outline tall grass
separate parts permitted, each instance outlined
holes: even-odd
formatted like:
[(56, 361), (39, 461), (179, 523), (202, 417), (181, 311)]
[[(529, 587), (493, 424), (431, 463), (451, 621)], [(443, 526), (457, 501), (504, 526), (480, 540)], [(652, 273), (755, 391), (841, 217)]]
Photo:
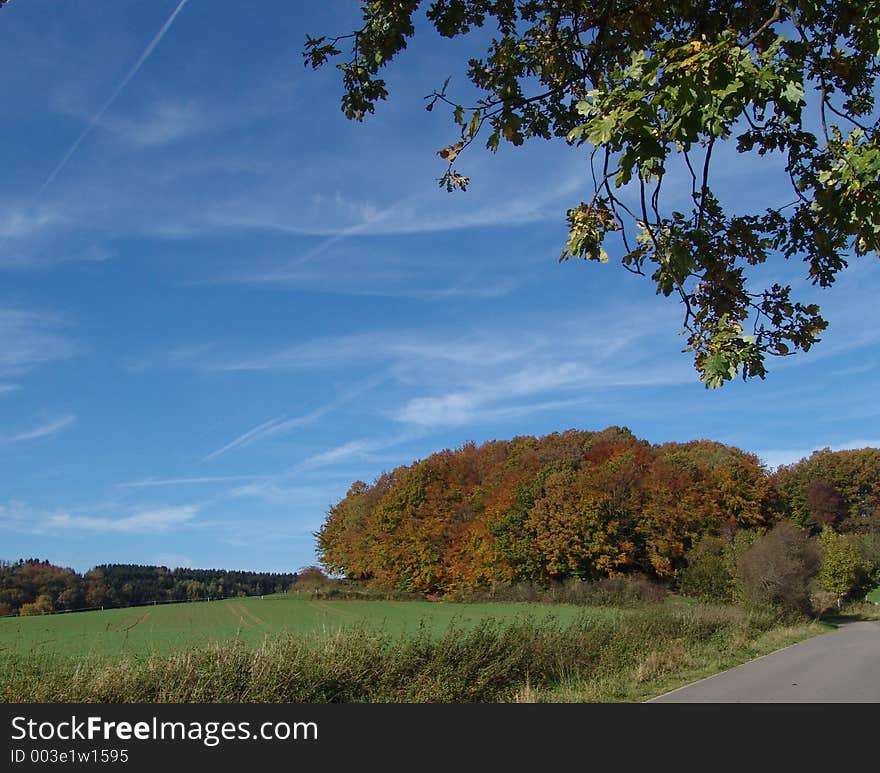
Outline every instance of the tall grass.
[[(118, 660), (96, 659), (79, 661), (43, 655), (0, 655), (0, 700), (7, 702), (481, 702), (552, 699), (629, 700), (626, 685), (638, 687), (699, 661), (707, 651), (731, 653), (742, 650), (778, 623), (771, 613), (747, 612), (732, 607), (647, 605), (631, 614), (604, 621), (584, 617), (571, 624), (526, 619), (504, 623), (490, 620), (468, 630), (452, 628), (440, 637), (423, 628), (415, 635), (397, 637), (359, 628), (321, 635), (287, 635), (271, 638), (255, 649), (240, 642), (217, 643), (171, 654)], [(566, 691), (579, 684), (580, 699)]]

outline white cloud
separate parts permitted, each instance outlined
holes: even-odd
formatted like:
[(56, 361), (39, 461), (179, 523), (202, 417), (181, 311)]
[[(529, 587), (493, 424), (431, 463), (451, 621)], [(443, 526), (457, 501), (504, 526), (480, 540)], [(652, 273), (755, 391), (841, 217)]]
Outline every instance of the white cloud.
[(208, 461), (236, 448), (244, 447), (264, 438), (286, 434), (295, 429), (306, 427), (316, 422), (326, 415), (348, 403), (387, 380), (386, 376), (369, 378), (357, 384), (334, 399), (303, 415), (290, 419), (285, 419), (281, 417), (269, 420), (260, 424), (204, 457), (203, 461)]
[(403, 265), (395, 258), (387, 258), (370, 251), (359, 252), (355, 255), (334, 252), (333, 265), (301, 266), (287, 262), (261, 269), (233, 270), (197, 283), (250, 286), (268, 286), (286, 289), (293, 289), (322, 294), (395, 298), (410, 298), (439, 302), (460, 299), (491, 300), (507, 296), (523, 286), (528, 280), (523, 269), (513, 275), (514, 269), (508, 266), (502, 273), (489, 266), (481, 273), (466, 267), (459, 277), (452, 256), (440, 265), (427, 266), (423, 263)]
[(36, 519), (34, 511), (24, 502), (17, 500), (13, 500), (5, 504), (0, 504), (0, 527), (11, 529), (17, 531), (26, 531), (34, 525)]
[(123, 369), (130, 373), (141, 373), (152, 370), (163, 368), (191, 367), (208, 357), (214, 348), (211, 344), (176, 347), (165, 351), (133, 357), (128, 357), (122, 364)]
[(549, 390), (558, 390), (584, 382), (587, 376), (584, 369), (572, 363), (564, 363), (549, 369), (539, 369), (527, 368), (511, 374), (503, 379), (477, 383), (467, 388), (435, 396), (415, 398), (407, 402), (394, 417), (399, 421), (420, 426), (453, 426), (465, 424), (479, 418), (479, 414), (491, 405), (517, 398), (531, 396)]
[(543, 394), (577, 391), (594, 393), (598, 388), (641, 386), (662, 386), (682, 383), (692, 377), (680, 368), (652, 369), (645, 372), (623, 368), (582, 366), (572, 363), (564, 363), (543, 369), (527, 369), (499, 378), (479, 382), (462, 389), (438, 395), (411, 399), (392, 417), (405, 424), (438, 429), (518, 417), (544, 411), (590, 404), (596, 400), (590, 397), (562, 400), (528, 400)]
[(117, 484), (119, 488), (140, 488), (185, 485), (223, 483), (237, 481), (252, 481), (258, 479), (263, 476), (251, 475), (230, 475), (226, 476), (208, 476), (160, 479), (148, 479)]
[(343, 367), (362, 362), (405, 364), (416, 362), (433, 362), (461, 366), (480, 366), (495, 365), (524, 358), (540, 343), (540, 337), (529, 334), (510, 336), (489, 336), (478, 332), (446, 339), (441, 333), (389, 330), (342, 336), (318, 338), (267, 352), (235, 352), (231, 346), (224, 352), (215, 344), (184, 346), (130, 358), (123, 363), (125, 370), (135, 373), (164, 368), (183, 368), (204, 371), (296, 371)]
[(64, 321), (58, 316), (37, 311), (5, 307), (0, 307), (0, 374), (13, 375), (20, 375), (40, 365), (53, 361), (71, 358), (79, 353), (79, 347), (68, 337), (58, 330), (64, 326)]
[(46, 521), (46, 528), (55, 531), (84, 531), (114, 533), (153, 534), (186, 525), (192, 521), (200, 510), (199, 505), (186, 505), (142, 511), (120, 518), (72, 515), (65, 513), (50, 516)]
[(131, 143), (142, 146), (150, 146), (161, 145), (195, 135), (216, 127), (217, 121), (194, 101), (178, 102), (164, 100), (152, 106), (146, 115), (135, 118), (129, 116), (105, 118), (100, 125), (118, 134)]
[(0, 238), (7, 240), (31, 236), (50, 228), (54, 228), (65, 223), (66, 219), (58, 212), (43, 208), (38, 211), (26, 211), (12, 207), (12, 202), (7, 202), (3, 213), (0, 217)]
[(254, 498), (277, 504), (287, 505), (294, 503), (301, 505), (305, 503), (315, 503), (320, 509), (324, 506), (329, 498), (327, 485), (318, 485), (308, 486), (296, 485), (292, 486), (284, 485), (282, 476), (279, 477), (256, 482), (237, 487), (226, 493), (229, 498)]
[(334, 465), (354, 458), (365, 457), (374, 452), (383, 450), (424, 437), (425, 432), (414, 431), (378, 438), (353, 440), (307, 458), (304, 462), (296, 467), (293, 472), (320, 467)]
[(9, 438), (9, 442), (19, 442), (33, 440), (50, 436), (61, 432), (73, 425), (78, 418), (72, 414), (68, 414), (29, 430), (17, 433)]
[(345, 336), (314, 339), (269, 353), (227, 357), (213, 360), (201, 359), (200, 368), (219, 371), (306, 370), (343, 366), (364, 361), (408, 363), (422, 361), (443, 362), (455, 365), (493, 365), (524, 358), (535, 344), (535, 336), (519, 335), (516, 341), (477, 334), (446, 339), (426, 333), (391, 330)]

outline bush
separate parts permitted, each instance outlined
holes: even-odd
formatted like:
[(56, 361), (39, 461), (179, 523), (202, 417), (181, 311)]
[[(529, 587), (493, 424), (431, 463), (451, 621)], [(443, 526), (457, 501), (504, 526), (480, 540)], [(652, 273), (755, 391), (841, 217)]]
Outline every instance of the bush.
[(870, 533), (857, 536), (857, 542), (863, 559), (869, 568), (869, 573), (873, 586), (880, 585), (880, 533)]
[(820, 565), (819, 555), (815, 543), (806, 533), (787, 521), (783, 521), (745, 550), (738, 561), (737, 574), (746, 601), (758, 604), (770, 604), (778, 607), (787, 615), (806, 615), (812, 612), (810, 593)]
[(686, 554), (686, 565), (679, 574), (679, 589), (683, 594), (713, 601), (727, 602), (733, 600), (734, 590), (734, 573), (728, 545), (721, 537), (706, 535), (696, 543)]
[(291, 588), (294, 592), (305, 591), (315, 591), (329, 585), (331, 581), (323, 571), (317, 566), (308, 566), (298, 570), (296, 574), (296, 580)]
[(643, 574), (632, 574), (603, 578), (592, 582), (570, 579), (544, 587), (529, 583), (504, 584), (496, 582), (487, 589), (473, 588), (455, 590), (445, 595), (444, 600), (458, 603), (499, 602), (560, 603), (593, 606), (631, 607), (643, 603), (657, 602), (668, 596), (668, 590)]
[(668, 589), (654, 582), (644, 575), (635, 574), (633, 575), (622, 575), (604, 578), (592, 583), (586, 583), (582, 595), (583, 600), (579, 603), (597, 606), (614, 606), (627, 607), (646, 602), (659, 602), (668, 595)]
[(22, 616), (32, 616), (52, 613), (54, 609), (51, 598), (44, 594), (39, 596), (33, 603), (24, 604), (20, 607), (19, 614)]

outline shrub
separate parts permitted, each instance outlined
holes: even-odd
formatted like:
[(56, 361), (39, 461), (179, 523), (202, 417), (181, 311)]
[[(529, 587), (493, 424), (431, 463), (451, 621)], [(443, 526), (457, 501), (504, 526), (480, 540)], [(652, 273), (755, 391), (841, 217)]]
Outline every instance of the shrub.
[(443, 596), (443, 600), (461, 603), (492, 602), (560, 603), (593, 606), (607, 606), (630, 607), (643, 603), (659, 602), (669, 594), (666, 588), (641, 574), (611, 576), (594, 581), (583, 581), (572, 578), (543, 587), (525, 582), (512, 584), (494, 583), (487, 589), (473, 588), (459, 589)]
[(769, 604), (779, 607), (786, 615), (804, 615), (811, 613), (810, 593), (812, 584), (819, 570), (819, 555), (815, 543), (806, 533), (787, 521), (783, 521), (745, 550), (738, 561), (737, 574), (746, 601), (759, 604)]
[(293, 591), (314, 591), (318, 589), (326, 587), (330, 581), (326, 574), (317, 566), (308, 566), (298, 570), (296, 581), (292, 587)]
[(706, 535), (696, 543), (692, 547), (686, 554), (686, 565), (679, 574), (679, 590), (686, 595), (714, 601), (729, 601), (733, 600), (734, 584), (734, 572), (727, 543), (722, 538), (710, 535)]
[(626, 607), (645, 602), (658, 602), (668, 595), (668, 590), (663, 586), (651, 580), (646, 576), (641, 574), (619, 575), (601, 579), (592, 583), (587, 583), (583, 595), (583, 603), (598, 606), (619, 606)]
[(868, 570), (873, 585), (880, 585), (880, 533), (869, 533), (860, 535), (856, 539), (863, 559), (869, 568)]
[(32, 603), (22, 605), (18, 613), (23, 616), (29, 616), (47, 614), (53, 612), (54, 610), (51, 598), (48, 595), (42, 594)]

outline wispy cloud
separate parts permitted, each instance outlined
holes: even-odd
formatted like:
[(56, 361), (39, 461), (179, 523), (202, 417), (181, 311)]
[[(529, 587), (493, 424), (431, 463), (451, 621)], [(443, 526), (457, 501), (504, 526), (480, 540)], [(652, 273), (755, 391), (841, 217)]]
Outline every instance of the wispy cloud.
[(296, 429), (312, 425), (326, 415), (348, 403), (387, 380), (387, 375), (368, 379), (357, 384), (353, 388), (346, 391), (335, 399), (303, 415), (289, 419), (281, 417), (275, 418), (262, 423), (240, 435), (228, 443), (205, 456), (203, 461), (209, 461), (234, 449), (244, 447), (264, 438), (286, 434)]
[(120, 364), (124, 370), (130, 373), (141, 373), (152, 370), (170, 368), (187, 368), (196, 366), (201, 362), (208, 360), (216, 347), (212, 344), (199, 344), (175, 347), (162, 351), (128, 357)]
[(19, 500), (13, 500), (6, 503), (0, 503), (0, 528), (9, 529), (15, 531), (28, 531), (32, 529), (36, 520), (34, 511), (26, 503)]
[(123, 137), (126, 141), (139, 146), (153, 146), (162, 145), (199, 134), (214, 128), (217, 124), (216, 117), (211, 115), (193, 100), (183, 101), (163, 100), (151, 106), (150, 111), (140, 117), (124, 116), (105, 118), (101, 126)]
[(523, 358), (539, 343), (540, 337), (528, 333), (509, 338), (477, 332), (450, 336), (439, 331), (410, 331), (397, 329), (311, 339), (293, 345), (268, 351), (236, 351), (232, 345), (206, 344), (176, 347), (167, 351), (151, 353), (130, 358), (122, 366), (130, 372), (142, 372), (158, 369), (185, 369), (228, 372), (243, 371), (311, 371), (368, 362), (378, 366), (389, 363), (436, 362), (459, 366), (480, 366), (495, 365)]
[[(329, 497), (327, 484), (315, 485), (302, 485), (298, 484), (290, 485), (283, 476), (276, 476), (237, 487), (227, 492), (227, 498), (254, 498), (277, 504), (288, 505), (292, 503), (312, 505), (320, 512), (327, 503)], [(350, 482), (346, 478), (341, 485), (345, 485)]]
[(338, 464), (355, 458), (367, 456), (377, 451), (385, 450), (405, 443), (414, 441), (424, 437), (426, 433), (422, 431), (410, 431), (378, 438), (368, 438), (353, 440), (311, 456), (295, 468), (293, 472)]
[(255, 475), (229, 475), (227, 476), (207, 476), (157, 479), (148, 479), (117, 484), (117, 488), (143, 488), (188, 485), (193, 485), (234, 482), (239, 481), (253, 481), (265, 476)]
[[(397, 421), (414, 426), (435, 429), (485, 423), (553, 410), (596, 403), (597, 390), (613, 387), (656, 387), (683, 383), (692, 377), (680, 367), (655, 367), (647, 369), (616, 367), (605, 361), (584, 365), (572, 361), (538, 368), (530, 367), (489, 380), (479, 381), (468, 386), (439, 394), (413, 398), (392, 415)], [(573, 399), (535, 399), (543, 395), (555, 396), (573, 391), (590, 395)]]
[(100, 506), (85, 514), (63, 510), (48, 510), (37, 508), (17, 499), (0, 505), (0, 526), (15, 531), (41, 535), (47, 534), (60, 535), (75, 532), (114, 534), (134, 534), (149, 535), (190, 526), (203, 506), (193, 504), (155, 508), (138, 509), (119, 517), (95, 514), (111, 508)]
[[(597, 309), (583, 315), (561, 315), (534, 321), (520, 316), (515, 327), (496, 326), (493, 333), (477, 331), (450, 336), (442, 331), (393, 330), (310, 340), (264, 353), (223, 353), (213, 347), (210, 356), (191, 360), (189, 367), (206, 371), (255, 372), (315, 371), (362, 366), (381, 367), (394, 378), (395, 407), (373, 403), (372, 411), (421, 432), (511, 419), (547, 411), (577, 407), (605, 399), (608, 388), (665, 387), (694, 381), (690, 360), (679, 352), (674, 338), (658, 340), (668, 325), (675, 325), (674, 311), (665, 306), (650, 310), (624, 305), (606, 310)], [(292, 418), (276, 417), (254, 426), (206, 455), (205, 461), (271, 436), (275, 436), (312, 423), (373, 385), (367, 384), (305, 415)], [(372, 444), (353, 441), (313, 458), (308, 464), (333, 464), (344, 458), (369, 452)], [(606, 327), (598, 321), (600, 315), (616, 319), (613, 334), (583, 334)], [(669, 358), (655, 356), (662, 350)]]
[(43, 424), (35, 428), (12, 435), (9, 439), (12, 443), (33, 440), (46, 437), (60, 433), (73, 425), (77, 419), (75, 415), (68, 414)]
[(536, 223), (564, 219), (560, 204), (583, 187), (586, 173), (565, 173), (564, 178), (553, 177), (554, 166), (550, 184), (532, 187), (522, 193), (498, 198), (491, 191), (510, 183), (504, 176), (511, 171), (496, 165), (486, 169), (486, 194), (469, 192), (466, 196), (450, 196), (422, 187), (390, 203), (353, 199), (338, 192), (332, 195), (316, 194), (296, 208), (279, 205), (278, 194), (270, 196), (270, 191), (252, 191), (247, 197), (237, 196), (212, 208), (205, 223), (223, 229), (253, 229), (284, 233), (322, 235), (327, 238), (286, 263), (288, 270), (312, 261), (325, 254), (344, 240), (357, 236), (397, 236)]
[(59, 212), (45, 208), (35, 211), (28, 212), (11, 208), (13, 205), (11, 201), (0, 217), (0, 239), (7, 240), (30, 236), (50, 228), (56, 227), (66, 222), (66, 218), (62, 217)]
[(264, 269), (233, 270), (197, 283), (204, 284), (275, 287), (283, 289), (297, 289), (313, 293), (367, 297), (408, 298), (439, 302), (461, 299), (491, 300), (507, 296), (523, 286), (527, 280), (526, 276), (512, 275), (510, 267), (504, 276), (489, 269), (481, 274), (469, 268), (456, 278), (456, 270), (449, 259), (443, 262), (442, 274), (431, 275), (424, 265), (399, 266), (390, 261), (385, 266), (375, 253), (366, 253), (363, 257), (346, 261), (343, 255), (334, 255), (333, 266), (295, 267), (284, 264)]
[(140, 511), (128, 516), (117, 518), (98, 516), (82, 516), (63, 513), (50, 516), (45, 523), (48, 529), (63, 531), (82, 531), (112, 533), (151, 534), (162, 532), (188, 524), (195, 518), (201, 508), (197, 504)]
[(61, 329), (67, 326), (64, 320), (56, 315), (38, 311), (5, 307), (0, 307), (0, 374), (17, 376), (25, 373), (38, 366), (53, 361), (67, 359), (79, 353), (79, 348)]
[(204, 363), (205, 369), (225, 371), (300, 370), (319, 369), (369, 360), (380, 362), (395, 361), (408, 362), (421, 360), (443, 362), (458, 365), (485, 365), (505, 362), (525, 356), (533, 342), (533, 336), (521, 336), (516, 344), (480, 334), (443, 338), (424, 333), (390, 330), (344, 336), (313, 339), (294, 346), (255, 356), (234, 357)]

